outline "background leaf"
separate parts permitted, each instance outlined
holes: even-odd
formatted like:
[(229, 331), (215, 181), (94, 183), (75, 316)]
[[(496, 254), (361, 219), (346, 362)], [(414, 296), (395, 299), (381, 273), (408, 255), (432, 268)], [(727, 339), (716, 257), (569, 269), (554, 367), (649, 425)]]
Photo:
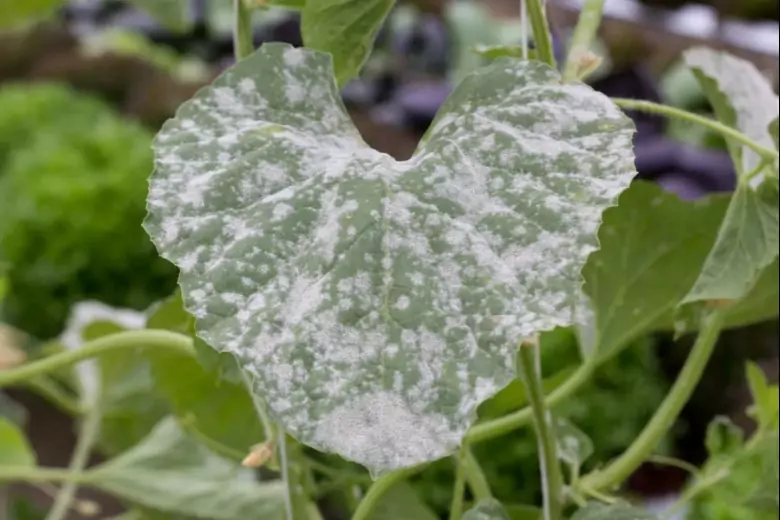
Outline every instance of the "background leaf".
[[(729, 54), (702, 47), (687, 50), (683, 55), (684, 62), (692, 69), (706, 95), (713, 107), (718, 120), (739, 130), (757, 142), (772, 149), (776, 144), (769, 131), (770, 123), (779, 116), (778, 97), (774, 92), (770, 83), (752, 63)], [(737, 171), (743, 174), (748, 173), (758, 166), (761, 160), (755, 152), (730, 141), (729, 149)]]
[(304, 44), (308, 48), (330, 53), (333, 57), (333, 71), (339, 85), (343, 86), (349, 80), (357, 76), (370, 53), (379, 30), (394, 4), (394, 0), (319, 0), (306, 3), (302, 11), (301, 28)]
[(642, 510), (626, 504), (619, 504), (611, 505), (592, 502), (585, 507), (577, 511), (570, 520), (659, 520), (657, 516), (653, 515)]
[(581, 84), (562, 84), (558, 72), (538, 62), (501, 60), (465, 79), (444, 106), (414, 158), (400, 163), (367, 147), (352, 124), (329, 77), (332, 63), (327, 54), (267, 43), (181, 107), (176, 118), (167, 123), (156, 140), (156, 172), (151, 182), (147, 228), (162, 254), (180, 267), (185, 305), (197, 319), (198, 335), (215, 348), (233, 353), (256, 380), (256, 390), (285, 429), (302, 442), (368, 466), (375, 473), (440, 458), (455, 449), (480, 403), (514, 378), (515, 346), (521, 337), (572, 323), (572, 308), (580, 296), (580, 268), (595, 244), (601, 213), (634, 176), (631, 148), (633, 125), (606, 97)]
[[(194, 419), (194, 424), (198, 431), (210, 438), (243, 453), (249, 453), (250, 448), (264, 440), (264, 431), (255, 411), (251, 397), (243, 384), (220, 379), (217, 373), (209, 373), (192, 357), (170, 351), (159, 351), (150, 354), (152, 369), (157, 388), (168, 400), (179, 416)], [(183, 308), (179, 291), (157, 307), (149, 316), (147, 327), (151, 329), (160, 329), (191, 334), (194, 320)]]
[(36, 462), (34, 454), (30, 446), (21, 429), (9, 419), (5, 417), (0, 417), (0, 466), (34, 466)]
[(764, 372), (753, 362), (748, 362), (746, 366), (746, 376), (748, 384), (754, 404), (750, 410), (751, 415), (754, 417), (760, 428), (765, 429), (774, 429), (778, 428), (779, 413), (780, 407), (780, 395), (778, 385), (770, 385)]
[(145, 11), (161, 24), (170, 30), (177, 32), (183, 32), (189, 29), (192, 25), (192, 16), (190, 11), (192, 3), (188, 0), (130, 0), (130, 2), (142, 10)]
[(0, 29), (4, 29), (13, 28), (21, 25), (49, 15), (60, 5), (65, 1), (63, 0), (4, 0), (0, 5)]
[(438, 516), (422, 502), (412, 486), (407, 483), (403, 482), (396, 485), (387, 492), (376, 506), (370, 520), (437, 520)]
[(284, 485), (280, 481), (255, 482), (253, 472), (216, 456), (183, 432), (171, 417), (160, 422), (145, 440), (131, 449), (88, 473), (88, 480), (91, 485), (140, 505), (162, 511), (213, 520), (275, 520), (285, 518)]
[(582, 465), (594, 452), (594, 447), (590, 438), (570, 421), (562, 417), (554, 417), (554, 430), (557, 442), (558, 452), (558, 457), (564, 462), (574, 469), (578, 470)]
[(506, 510), (501, 503), (494, 499), (486, 499), (481, 501), (473, 508), (466, 512), (463, 516), (463, 520), (512, 520)]

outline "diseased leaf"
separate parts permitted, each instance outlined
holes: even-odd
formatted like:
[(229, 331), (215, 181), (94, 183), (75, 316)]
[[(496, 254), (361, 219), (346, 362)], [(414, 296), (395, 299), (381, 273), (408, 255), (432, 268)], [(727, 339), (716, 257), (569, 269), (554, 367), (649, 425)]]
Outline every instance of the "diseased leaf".
[(554, 429), (558, 450), (558, 457), (571, 467), (579, 469), (582, 465), (594, 452), (594, 447), (590, 438), (570, 421), (562, 417), (554, 417)]
[(189, 29), (192, 25), (191, 4), (190, 0), (130, 0), (130, 2), (142, 10), (145, 11), (162, 25), (170, 30), (178, 32), (183, 32)]
[(728, 198), (723, 196), (711, 196), (696, 202), (687, 202), (649, 182), (637, 181), (619, 197), (618, 206), (605, 211), (599, 234), (600, 249), (592, 254), (583, 270), (584, 290), (590, 297), (595, 310), (599, 355), (609, 357), (640, 335), (661, 328), (670, 328), (674, 320), (674, 309), (696, 280), (702, 265), (714, 242), (718, 228), (728, 205)]
[[(264, 440), (264, 430), (257, 417), (251, 397), (243, 384), (219, 380), (217, 373), (208, 373), (193, 357), (170, 351), (158, 351), (149, 354), (153, 374), (158, 390), (164, 394), (178, 415), (185, 417), (193, 417), (198, 430), (209, 438), (231, 447), (240, 452), (249, 453), (250, 448)], [(147, 328), (168, 330), (185, 333), (193, 327), (193, 319), (182, 307), (181, 296), (179, 292), (163, 303), (150, 314), (147, 324)]]
[(387, 492), (376, 506), (370, 520), (437, 520), (439, 517), (429, 508), (422, 502), (412, 486), (405, 482), (397, 484)]
[(0, 29), (10, 29), (50, 15), (58, 6), (63, 4), (65, 0), (3, 0), (0, 4)]
[(506, 510), (500, 502), (494, 499), (486, 499), (480, 501), (475, 507), (466, 512), (463, 516), (463, 520), (512, 520)]
[(30, 467), (35, 466), (36, 461), (35, 456), (22, 430), (8, 418), (0, 416), (0, 466), (21, 466)]
[(89, 484), (139, 505), (162, 511), (212, 520), (279, 520), (285, 517), (284, 486), (280, 481), (256, 482), (253, 472), (218, 457), (184, 433), (171, 417), (160, 422), (145, 440), (130, 450), (102, 465), (87, 474)]
[(578, 510), (570, 520), (660, 520), (657, 516), (653, 515), (635, 507), (625, 504), (617, 504), (613, 505), (591, 502), (586, 507)]
[(444, 106), (412, 160), (399, 162), (366, 146), (342, 106), (327, 54), (267, 43), (181, 107), (176, 118), (166, 124), (156, 140), (156, 171), (151, 180), (146, 227), (161, 253), (180, 267), (185, 306), (196, 317), (198, 335), (217, 349), (235, 354), (282, 425), (299, 441), (365, 465), (375, 474), (440, 458), (456, 450), (480, 403), (514, 379), (516, 344), (537, 332), (571, 324), (574, 305), (580, 299), (580, 268), (594, 246), (601, 214), (634, 176), (631, 145), (632, 123), (604, 96), (581, 84), (562, 85), (558, 73), (542, 63), (503, 59), (465, 79)]
[(738, 301), (750, 293), (766, 268), (777, 259), (780, 240), (778, 189), (777, 181), (767, 180), (755, 190), (741, 182), (737, 188), (721, 225), (717, 238), (696, 282), (681, 303), (691, 303), (699, 301)]
[(358, 76), (360, 70), (370, 54), (380, 27), (394, 5), (394, 0), (319, 0), (306, 3), (301, 13), (301, 31), (305, 47), (333, 54), (333, 71), (339, 85), (343, 86), (351, 79)]
[[(702, 47), (698, 47), (686, 51), (683, 56), (686, 65), (692, 69), (714, 109), (718, 120), (739, 130), (758, 143), (767, 147), (772, 148), (776, 146), (775, 141), (770, 134), (769, 125), (779, 115), (778, 97), (774, 92), (770, 83), (752, 63), (729, 54)], [(729, 142), (729, 150), (738, 172), (745, 174), (755, 169), (762, 160), (755, 151), (746, 148), (740, 144)]]

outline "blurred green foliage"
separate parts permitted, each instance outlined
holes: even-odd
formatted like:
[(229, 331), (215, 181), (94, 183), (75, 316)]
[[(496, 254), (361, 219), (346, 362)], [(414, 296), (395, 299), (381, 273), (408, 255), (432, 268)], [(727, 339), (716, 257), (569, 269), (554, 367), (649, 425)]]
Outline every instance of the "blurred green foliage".
[(159, 257), (141, 226), (145, 213), (147, 178), (152, 169), (151, 133), (135, 123), (124, 119), (98, 100), (54, 84), (18, 84), (0, 88), (0, 263), (6, 266), (7, 290), (0, 317), (6, 322), (43, 340), (60, 334), (72, 303), (93, 298), (116, 307), (141, 309), (172, 292), (176, 281), (176, 269)]

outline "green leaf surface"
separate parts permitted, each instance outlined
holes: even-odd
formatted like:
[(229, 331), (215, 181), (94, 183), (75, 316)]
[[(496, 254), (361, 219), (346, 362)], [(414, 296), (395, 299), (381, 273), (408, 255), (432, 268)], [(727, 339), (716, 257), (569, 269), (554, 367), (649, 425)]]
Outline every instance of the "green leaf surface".
[(463, 515), (463, 520), (512, 520), (507, 511), (501, 503), (494, 499), (486, 499), (481, 501)]
[(724, 456), (728, 457), (732, 456), (744, 447), (744, 433), (727, 417), (716, 417), (708, 426), (705, 440), (705, 444), (710, 457), (715, 457)]
[(160, 422), (145, 440), (131, 449), (88, 473), (87, 479), (91, 485), (136, 504), (161, 511), (212, 520), (277, 520), (285, 517), (284, 486), (280, 481), (256, 482), (252, 471), (218, 457), (183, 432), (174, 419), (168, 418)]
[(387, 492), (376, 506), (371, 516), (371, 520), (437, 520), (438, 516), (422, 502), (420, 498), (411, 485), (405, 482), (396, 485)]
[(60, 5), (64, 3), (64, 0), (3, 0), (0, 4), (0, 29), (12, 29), (22, 25), (50, 15)]
[(332, 79), (331, 60), (326, 54), (268, 43), (185, 104), (156, 138), (156, 171), (151, 180), (146, 228), (163, 256), (180, 267), (185, 306), (197, 319), (198, 335), (215, 348), (235, 354), (282, 425), (301, 442), (360, 463), (377, 473), (440, 458), (455, 451), (479, 404), (515, 378), (516, 344), (537, 332), (571, 324), (580, 293), (580, 269), (594, 247), (601, 215), (634, 176), (631, 143), (633, 125), (606, 97), (581, 84), (561, 84), (559, 74), (542, 63), (503, 59), (465, 79), (443, 107), (413, 159), (399, 162), (366, 146), (350, 121)]
[(594, 447), (590, 438), (570, 421), (562, 417), (554, 417), (554, 431), (557, 443), (557, 449), (558, 457), (569, 466), (578, 470), (582, 465), (594, 452)]
[(536, 507), (524, 505), (514, 505), (510, 504), (505, 506), (507, 512), (510, 520), (543, 520), (543, 511)]
[(753, 401), (753, 406), (749, 409), (749, 413), (754, 417), (761, 429), (769, 430), (778, 428), (780, 404), (780, 394), (778, 385), (770, 385), (764, 372), (754, 362), (748, 362), (746, 368), (746, 376), (748, 384)]
[(301, 15), (301, 29), (305, 47), (332, 54), (333, 60), (333, 71), (339, 85), (343, 86), (351, 79), (358, 76), (360, 70), (370, 54), (380, 27), (394, 5), (394, 0), (319, 0), (306, 3)]
[[(255, 412), (251, 396), (243, 384), (221, 380), (216, 372), (209, 372), (195, 359), (189, 356), (169, 351), (158, 351), (150, 355), (152, 370), (158, 390), (166, 397), (177, 414), (194, 420), (194, 425), (200, 433), (240, 452), (249, 453), (250, 448), (264, 440), (264, 430)], [(192, 316), (184, 310), (180, 292), (158, 305), (150, 315), (146, 328), (168, 330), (188, 334), (192, 333), (194, 322)]]
[(625, 504), (617, 504), (613, 505), (591, 502), (586, 507), (579, 510), (572, 516), (571, 520), (660, 520), (657, 516), (653, 515), (635, 507)]
[(692, 303), (700, 301), (739, 301), (752, 291), (765, 269), (777, 259), (780, 240), (778, 185), (776, 180), (764, 182), (755, 190), (743, 183), (739, 184), (732, 198), (715, 242), (701, 270), (700, 275), (681, 303)]
[[(769, 125), (779, 115), (778, 98), (770, 83), (752, 63), (729, 54), (698, 46), (685, 52), (683, 58), (687, 66), (692, 69), (714, 109), (718, 120), (739, 130), (758, 143), (773, 149), (776, 145), (769, 131)], [(756, 168), (762, 160), (755, 151), (746, 148), (742, 145), (731, 142), (728, 147), (738, 172), (745, 174)]]
[(584, 290), (590, 297), (595, 310), (598, 341), (601, 356), (608, 357), (637, 337), (653, 330), (670, 327), (674, 321), (674, 309), (693, 284), (714, 241), (721, 221), (728, 205), (728, 198), (723, 196), (711, 196), (696, 202), (687, 202), (649, 182), (637, 181), (620, 196), (618, 206), (605, 211), (599, 233), (600, 249), (591, 256), (583, 270)]
[(22, 430), (8, 418), (0, 417), (0, 466), (21, 466), (32, 467), (36, 464), (35, 456)]
[(130, 2), (140, 9), (145, 11), (157, 21), (170, 30), (177, 32), (183, 32), (189, 29), (192, 25), (192, 19), (190, 10), (192, 3), (188, 0), (130, 0)]

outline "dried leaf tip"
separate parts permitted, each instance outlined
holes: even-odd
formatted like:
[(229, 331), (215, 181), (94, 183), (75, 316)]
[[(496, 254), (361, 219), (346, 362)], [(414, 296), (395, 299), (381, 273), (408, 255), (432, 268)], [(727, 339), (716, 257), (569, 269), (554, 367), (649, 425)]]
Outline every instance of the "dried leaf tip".
[(274, 445), (270, 442), (255, 445), (247, 456), (242, 460), (242, 466), (250, 468), (259, 468), (265, 465), (274, 455)]

